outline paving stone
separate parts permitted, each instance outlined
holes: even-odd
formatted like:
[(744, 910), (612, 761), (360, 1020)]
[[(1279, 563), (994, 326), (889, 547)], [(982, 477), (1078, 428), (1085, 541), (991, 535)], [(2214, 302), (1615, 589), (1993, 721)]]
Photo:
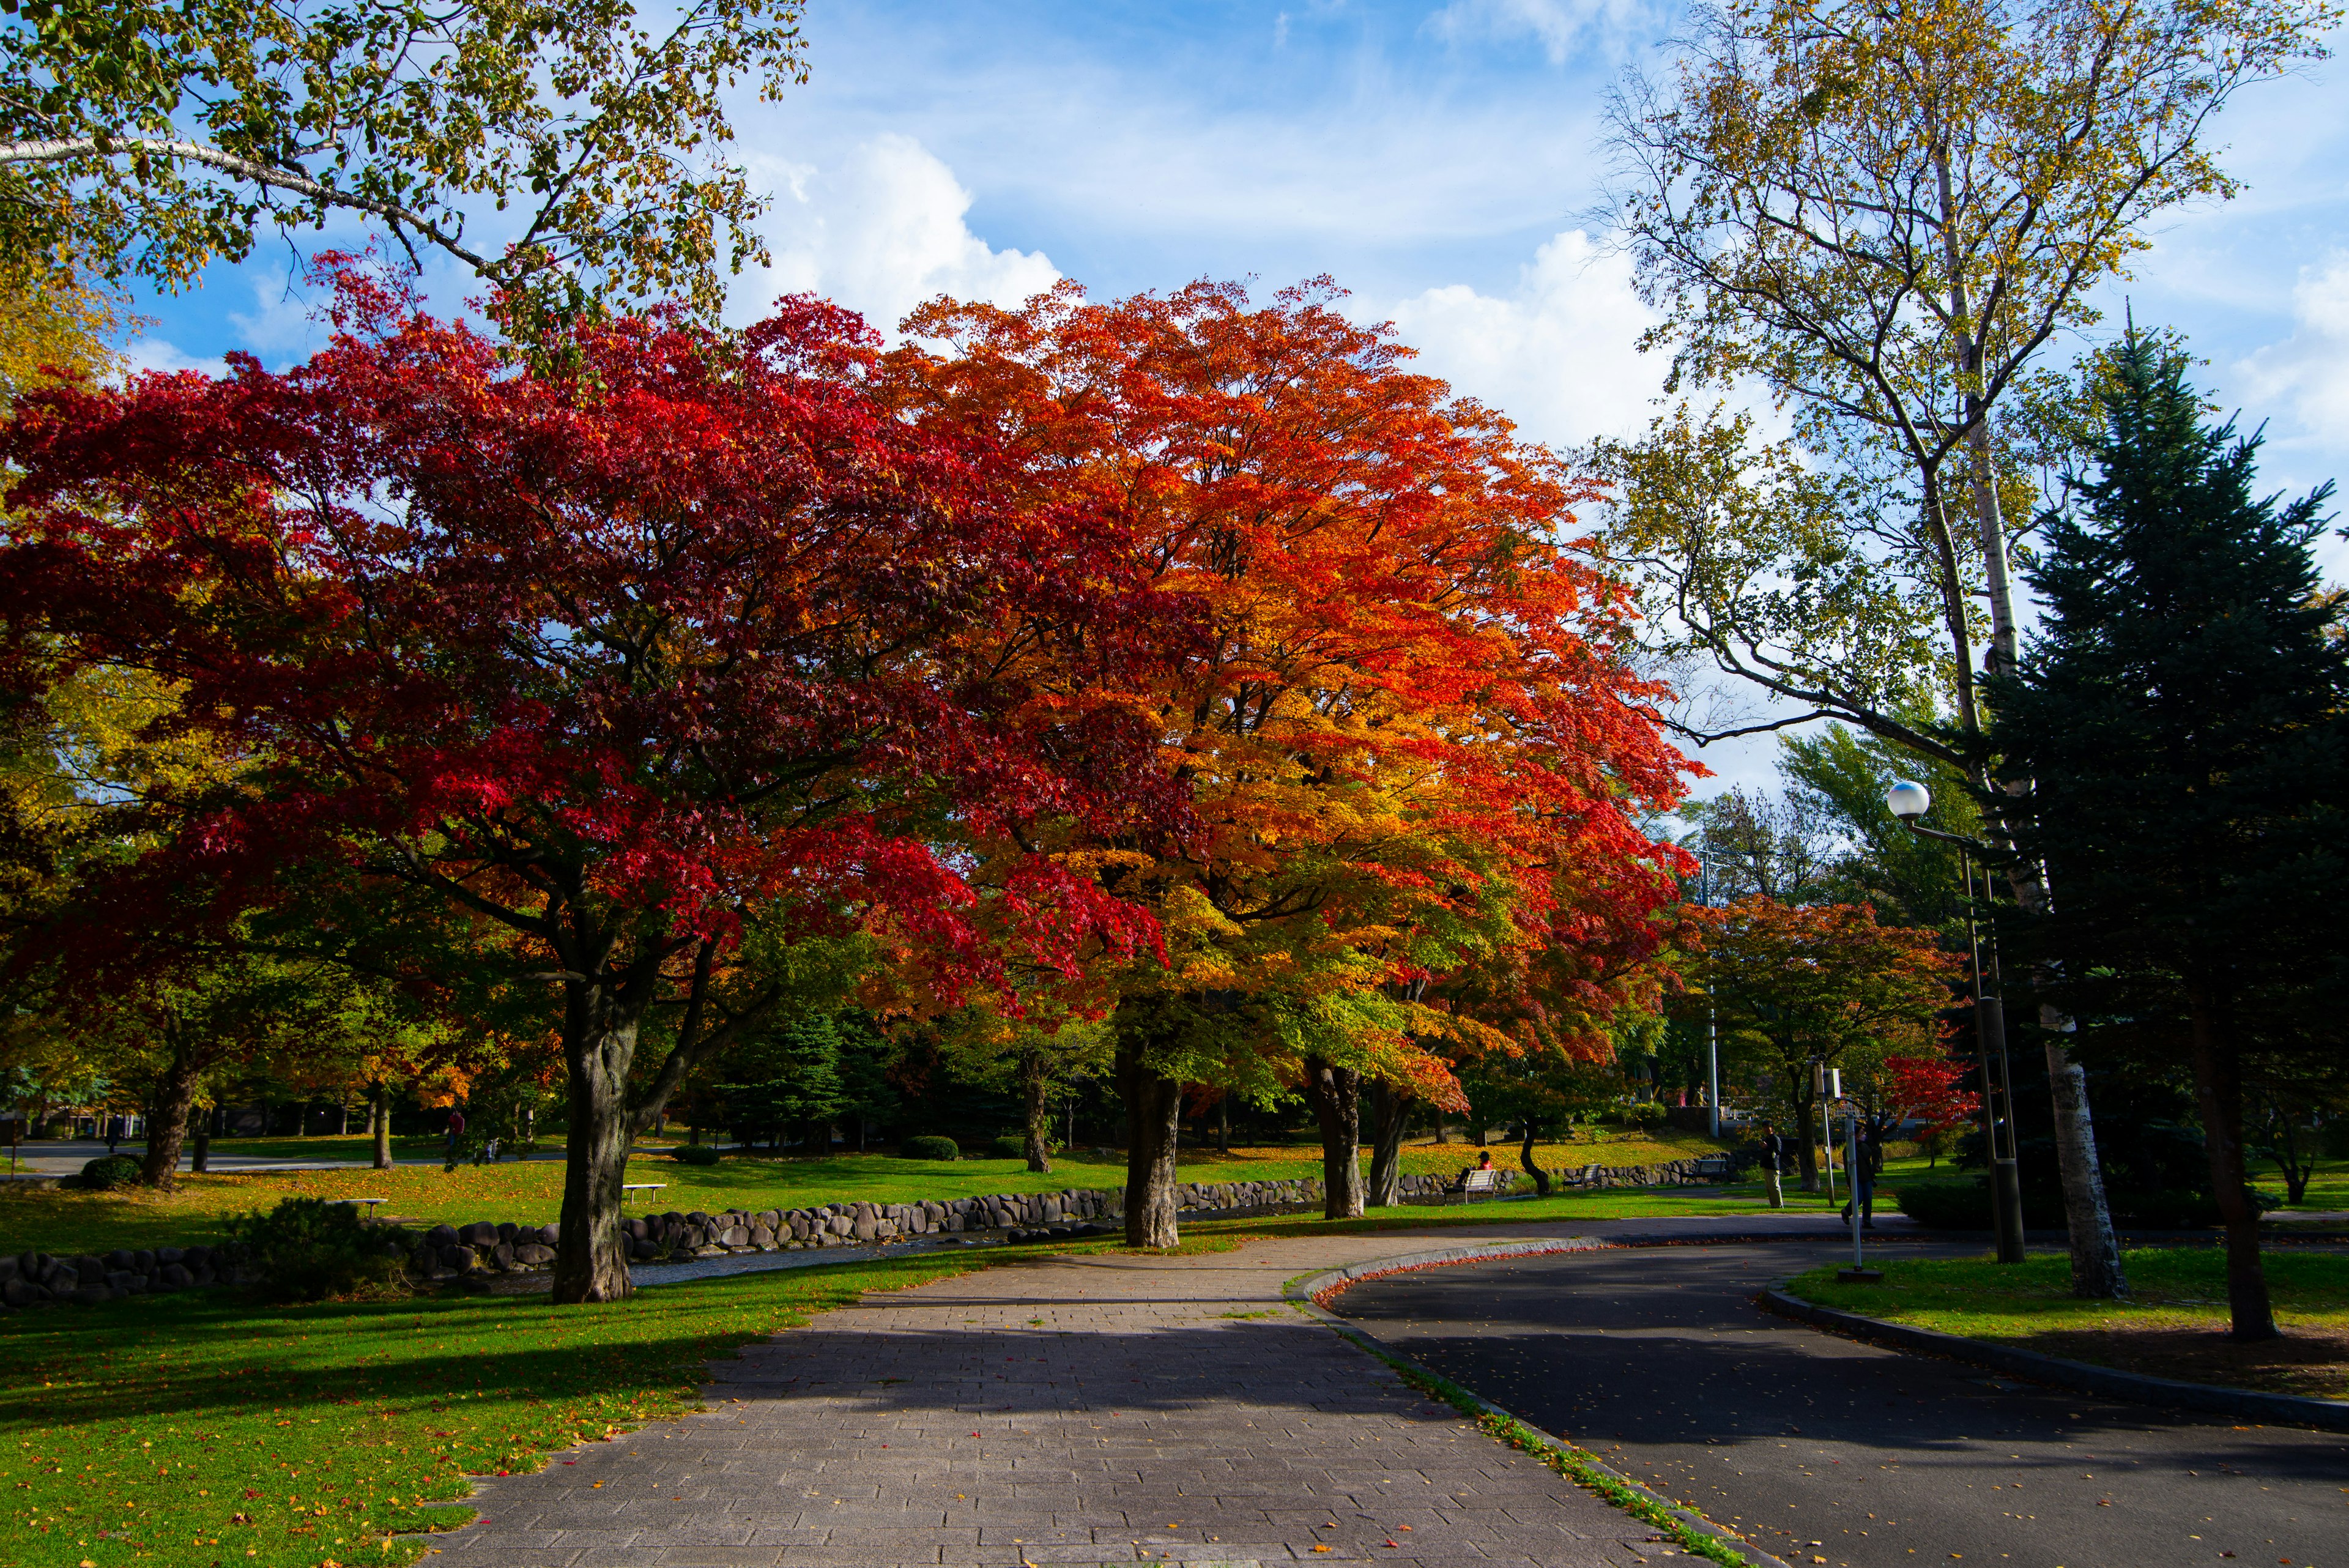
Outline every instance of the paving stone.
[[(483, 1487), (483, 1521), (435, 1542), (456, 1563), (532, 1568), (882, 1568), (896, 1563), (980, 1568), (1104, 1563), (1259, 1564), (1372, 1561), (1450, 1567), (1538, 1563), (1545, 1568), (1637, 1568), (1642, 1549), (1625, 1516), (1413, 1392), (1391, 1372), (1281, 1302), (1281, 1282), (1299, 1273), (1462, 1239), (1392, 1233), (1260, 1241), (1228, 1253), (1166, 1260), (1115, 1255), (1060, 1258), (873, 1296), (710, 1366), (707, 1411), (671, 1427), (557, 1456), (575, 1462)], [(1475, 1240), (1558, 1237), (1560, 1227), (1519, 1227)]]

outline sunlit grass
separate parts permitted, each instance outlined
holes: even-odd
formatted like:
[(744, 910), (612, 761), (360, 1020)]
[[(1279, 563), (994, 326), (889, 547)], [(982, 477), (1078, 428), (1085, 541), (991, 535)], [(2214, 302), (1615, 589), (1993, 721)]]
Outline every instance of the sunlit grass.
[(2349, 1256), (2282, 1247), (2264, 1251), (2263, 1265), (2277, 1319), (2287, 1341), (2271, 1350), (2232, 1345), (2226, 1337), (2230, 1325), (2225, 1254), (2215, 1247), (2129, 1249), (2122, 1255), (2132, 1294), (2125, 1301), (2078, 1298), (2071, 1293), (2069, 1258), (2061, 1252), (2033, 1253), (2020, 1264), (2001, 1265), (1992, 1258), (1873, 1260), (1885, 1277), (1880, 1283), (1844, 1283), (1828, 1266), (1799, 1274), (1785, 1288), (1803, 1300), (1968, 1337), (2015, 1344), (2053, 1354), (2206, 1381), (2236, 1382), (2336, 1397), (2349, 1395)]
[[(442, 1168), (428, 1166), (182, 1176), (179, 1193), (0, 1189), (0, 1251), (99, 1251), (216, 1241), (229, 1218), (295, 1196), (388, 1199), (380, 1213), (421, 1221), (546, 1223), (559, 1217), (564, 1166), (557, 1159)], [(1123, 1156), (1072, 1150), (1055, 1157), (1052, 1173), (1030, 1173), (1020, 1160), (919, 1161), (876, 1154), (804, 1158), (730, 1155), (715, 1166), (686, 1166), (659, 1154), (641, 1153), (630, 1163), (629, 1180), (667, 1184), (640, 1199), (663, 1210), (786, 1208), (841, 1201), (903, 1202), (986, 1194), (1123, 1188)], [(1290, 1147), (1181, 1151), (1183, 1179), (1208, 1182), (1319, 1177), (1319, 1149)], [(1665, 1132), (1537, 1147), (1537, 1157), (1547, 1168), (1654, 1164), (1709, 1151), (1713, 1146), (1697, 1135)], [(1402, 1160), (1408, 1172), (1450, 1174), (1475, 1162), (1476, 1149), (1459, 1143), (1409, 1147)], [(1495, 1163), (1515, 1169), (1516, 1148), (1495, 1147)], [(348, 1141), (365, 1155), (363, 1137)]]

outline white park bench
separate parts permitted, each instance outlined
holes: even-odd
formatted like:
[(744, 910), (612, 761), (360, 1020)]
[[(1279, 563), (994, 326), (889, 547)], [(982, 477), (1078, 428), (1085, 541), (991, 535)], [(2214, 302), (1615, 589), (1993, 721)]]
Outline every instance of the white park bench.
[(367, 1206), (364, 1218), (372, 1219), (378, 1207), (388, 1201), (387, 1198), (376, 1197), (359, 1197), (334, 1200), (339, 1203), (356, 1206), (364, 1205)]
[(628, 1194), (640, 1191), (657, 1191), (663, 1189), (667, 1184), (624, 1184), (621, 1189), (623, 1195), (623, 1202), (624, 1208), (628, 1200)]
[(1466, 1171), (1458, 1186), (1453, 1189), (1451, 1196), (1463, 1202), (1472, 1201), (1477, 1194), (1492, 1195), (1499, 1190), (1502, 1172), (1493, 1168), (1478, 1168)]

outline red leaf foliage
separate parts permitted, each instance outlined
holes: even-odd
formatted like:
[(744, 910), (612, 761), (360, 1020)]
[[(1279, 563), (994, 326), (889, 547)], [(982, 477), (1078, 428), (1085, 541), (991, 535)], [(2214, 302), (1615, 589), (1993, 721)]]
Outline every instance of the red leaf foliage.
[[(1114, 517), (1009, 493), (996, 445), (968, 431), (947, 439), (893, 416), (868, 391), (877, 344), (853, 315), (802, 298), (734, 339), (656, 316), (584, 328), (527, 358), (344, 276), (340, 337), (313, 360), (281, 376), (239, 358), (229, 378), (142, 376), (122, 389), (67, 389), (26, 401), (0, 441), (20, 474), (0, 586), (11, 679), (29, 687), (74, 661), (139, 665), (181, 685), (181, 723), (216, 731), (249, 765), (234, 791), (168, 804), (176, 830), (142, 868), (148, 890), (202, 884), (223, 912), (276, 898), (288, 867), (330, 862), (419, 888), (512, 930), (565, 971), (588, 974), (732, 938), (745, 909), (782, 900), (813, 920), (873, 916), (918, 944), (948, 986), (991, 976), (999, 961), (968, 917), (976, 892), (933, 845), (947, 838), (1000, 839), (1044, 818), (1151, 841), (1184, 822), (1180, 789), (1150, 763), (1151, 736), (1114, 695), (1133, 670), (1187, 636), (1190, 615), (1145, 583)], [(1019, 867), (1007, 891), (1031, 957), (1066, 966), (1087, 941), (1148, 941), (1148, 917), (1040, 861)], [(968, 654), (980, 628), (1017, 636), (1092, 680), (1049, 691)]]

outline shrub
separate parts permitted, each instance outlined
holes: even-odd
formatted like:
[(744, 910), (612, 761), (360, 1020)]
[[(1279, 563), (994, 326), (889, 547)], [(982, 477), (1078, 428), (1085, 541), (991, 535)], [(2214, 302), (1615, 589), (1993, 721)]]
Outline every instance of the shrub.
[(939, 1135), (925, 1135), (905, 1138), (901, 1147), (901, 1156), (908, 1159), (935, 1161), (954, 1161), (959, 1159), (959, 1148), (952, 1138)]
[[(992, 1158), (1009, 1159), (1025, 1159), (1027, 1151), (1025, 1135), (1019, 1133), (1006, 1133), (994, 1137), (988, 1145)], [(1058, 1141), (1048, 1138), (1045, 1145), (1048, 1155), (1060, 1152), (1062, 1147)]]
[(1626, 1126), (1640, 1129), (1653, 1128), (1663, 1124), (1667, 1118), (1667, 1107), (1655, 1101), (1645, 1101), (1633, 1104), (1623, 1112), (1623, 1120)]
[(712, 1166), (719, 1162), (723, 1155), (718, 1147), (707, 1145), (689, 1144), (675, 1147), (668, 1157), (678, 1163), (695, 1166)]
[(130, 1156), (115, 1154), (90, 1160), (83, 1167), (79, 1179), (81, 1186), (91, 1190), (113, 1190), (139, 1184), (142, 1172), (141, 1161)]
[[(2122, 1192), (2108, 1195), (2116, 1223), (2145, 1229), (2211, 1229), (2222, 1224), (2214, 1195), (2201, 1191), (2169, 1189), (2131, 1193)], [(2247, 1188), (2246, 1194), (2255, 1210), (2262, 1211), (2279, 1207), (2279, 1199)]]
[(383, 1232), (363, 1223), (355, 1206), (315, 1198), (286, 1198), (266, 1213), (255, 1211), (228, 1221), (230, 1239), (263, 1273), (262, 1293), (275, 1301), (316, 1301), (329, 1297), (393, 1293), (407, 1283), (397, 1244)]

